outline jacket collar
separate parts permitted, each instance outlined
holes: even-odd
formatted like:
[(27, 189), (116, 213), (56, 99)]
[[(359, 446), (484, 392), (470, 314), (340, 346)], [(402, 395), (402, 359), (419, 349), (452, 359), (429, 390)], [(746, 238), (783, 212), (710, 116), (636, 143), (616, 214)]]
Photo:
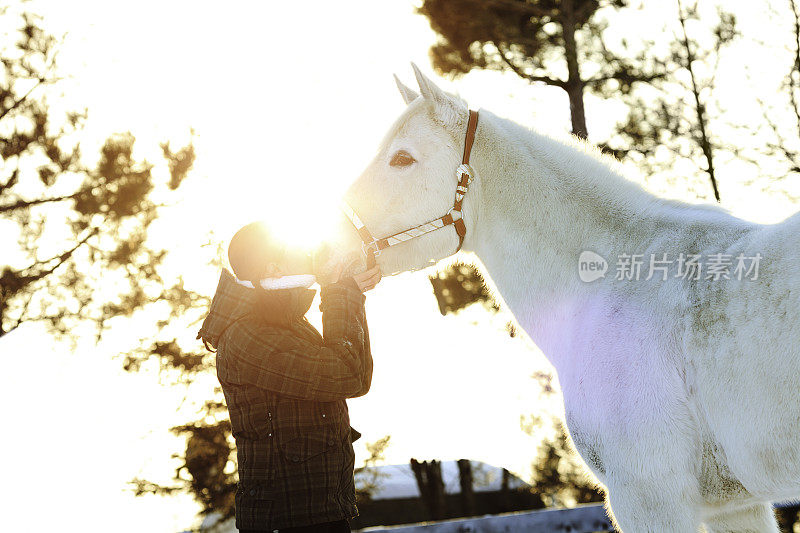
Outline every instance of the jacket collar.
[(280, 326), (288, 326), (303, 317), (309, 309), (316, 294), (316, 291), (301, 287), (294, 288), (270, 290), (256, 289), (257, 294), (256, 311), (257, 315), (267, 323)]
[(234, 275), (226, 269), (222, 269), (216, 292), (212, 300), (209, 312), (198, 334), (198, 339), (201, 338), (211, 346), (216, 347), (220, 337), (227, 327), (235, 321), (248, 315), (261, 317), (269, 323), (286, 326), (303, 317), (310, 307), (316, 292), (303, 288), (284, 289), (271, 291), (249, 288), (238, 283)]
[[(274, 290), (298, 288), (310, 288), (316, 281), (316, 277), (312, 275), (292, 275), (275, 278), (267, 278), (260, 280), (259, 285), (265, 290)], [(241, 285), (250, 288), (254, 288), (254, 283), (250, 281), (236, 280)]]

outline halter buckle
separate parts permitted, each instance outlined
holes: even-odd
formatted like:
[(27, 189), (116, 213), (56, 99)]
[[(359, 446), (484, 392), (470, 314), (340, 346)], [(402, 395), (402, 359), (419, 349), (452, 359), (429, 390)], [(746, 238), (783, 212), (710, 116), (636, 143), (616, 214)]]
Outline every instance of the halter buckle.
[(463, 163), (457, 167), (456, 172), (456, 178), (460, 181), (462, 175), (465, 174), (469, 177), (467, 182), (468, 186), (473, 180), (475, 174), (473, 168), (468, 164)]
[(455, 207), (451, 207), (447, 212), (445, 215), (445, 217), (449, 214), (454, 222), (459, 219), (463, 217), (462, 213), (460, 209), (456, 210)]
[[(379, 239), (375, 239), (352, 208), (343, 201), (342, 210), (358, 232), (362, 242), (362, 251), (367, 259), (367, 265), (381, 254), (381, 247), (387, 248), (442, 228), (448, 225), (453, 225), (459, 238), (459, 243), (456, 253), (461, 249), (466, 231), (466, 226), (463, 219), (462, 204), (468, 189), (475, 176), (475, 171), (468, 163), (471, 149), (474, 141), (478, 118), (478, 111), (470, 111), (465, 141), (463, 161), (456, 169), (457, 184), (454, 203), (444, 216), (395, 234)], [(445, 224), (445, 220), (449, 215), (450, 221)], [(466, 183), (463, 183), (463, 176), (466, 176)]]
[(362, 242), (362, 251), (367, 257), (371, 253), (375, 257), (380, 256), (381, 252), (380, 248), (378, 247), (377, 240), (374, 240), (370, 242)]

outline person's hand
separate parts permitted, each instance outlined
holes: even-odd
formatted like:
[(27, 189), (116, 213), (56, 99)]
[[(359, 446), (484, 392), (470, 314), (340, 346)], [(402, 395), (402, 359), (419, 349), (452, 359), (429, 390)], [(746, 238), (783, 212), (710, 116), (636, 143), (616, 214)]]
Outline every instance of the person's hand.
[(336, 253), (327, 245), (323, 245), (313, 256), (312, 261), (312, 269), (318, 283), (322, 286), (332, 284), (338, 282), (343, 277), (347, 277), (357, 265), (358, 258), (357, 254), (349, 254), (346, 256), (342, 256)]
[(380, 267), (376, 265), (375, 267), (353, 276), (353, 279), (356, 283), (361, 291), (364, 292), (368, 291), (374, 288), (382, 278)]

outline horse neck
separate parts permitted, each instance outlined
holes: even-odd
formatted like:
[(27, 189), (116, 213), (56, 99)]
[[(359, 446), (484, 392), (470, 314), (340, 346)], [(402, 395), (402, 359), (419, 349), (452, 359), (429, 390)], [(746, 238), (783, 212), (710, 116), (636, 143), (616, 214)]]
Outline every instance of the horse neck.
[(595, 251), (610, 260), (606, 254), (612, 250), (636, 249), (658, 227), (647, 217), (662, 201), (617, 174), (604, 162), (577, 143), (560, 142), (535, 133), (504, 119), (482, 111), (478, 138), (475, 143), (474, 161), (479, 177), (479, 185), (476, 197), (476, 234), (470, 245), (486, 267), (493, 283), (517, 319), (538, 345), (546, 344), (546, 323), (558, 319), (557, 309), (562, 308), (566, 317), (571, 312), (570, 303), (593, 288), (582, 283), (578, 276), (578, 257), (583, 250)]

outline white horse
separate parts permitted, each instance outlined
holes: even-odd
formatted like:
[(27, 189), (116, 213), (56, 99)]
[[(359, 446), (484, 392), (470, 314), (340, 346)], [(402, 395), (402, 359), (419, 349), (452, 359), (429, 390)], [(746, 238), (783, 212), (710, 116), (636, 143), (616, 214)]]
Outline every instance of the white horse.
[[(716, 207), (691, 205), (659, 198), (618, 174), (612, 161), (581, 141), (556, 141), (482, 109), (470, 160), (476, 175), (464, 201), (465, 249), (475, 253), (488, 273), (491, 286), (556, 369), (563, 392), (568, 430), (578, 452), (607, 490), (607, 502), (618, 527), (627, 533), (648, 532), (691, 533), (704, 525), (712, 532), (778, 532), (769, 502), (800, 495), (800, 219), (797, 215), (777, 225), (760, 225), (741, 220)], [(375, 158), (344, 196), (374, 237), (386, 236), (443, 215), (452, 204), (469, 112), (464, 102), (442, 91), (414, 66), (421, 96), (397, 81), (408, 107), (387, 133)], [(452, 227), (448, 226), (384, 250), (377, 259), (385, 273), (419, 269), (453, 254), (460, 242)], [(351, 254), (362, 245), (351, 225), (339, 245)], [(726, 259), (730, 269), (720, 274)]]

